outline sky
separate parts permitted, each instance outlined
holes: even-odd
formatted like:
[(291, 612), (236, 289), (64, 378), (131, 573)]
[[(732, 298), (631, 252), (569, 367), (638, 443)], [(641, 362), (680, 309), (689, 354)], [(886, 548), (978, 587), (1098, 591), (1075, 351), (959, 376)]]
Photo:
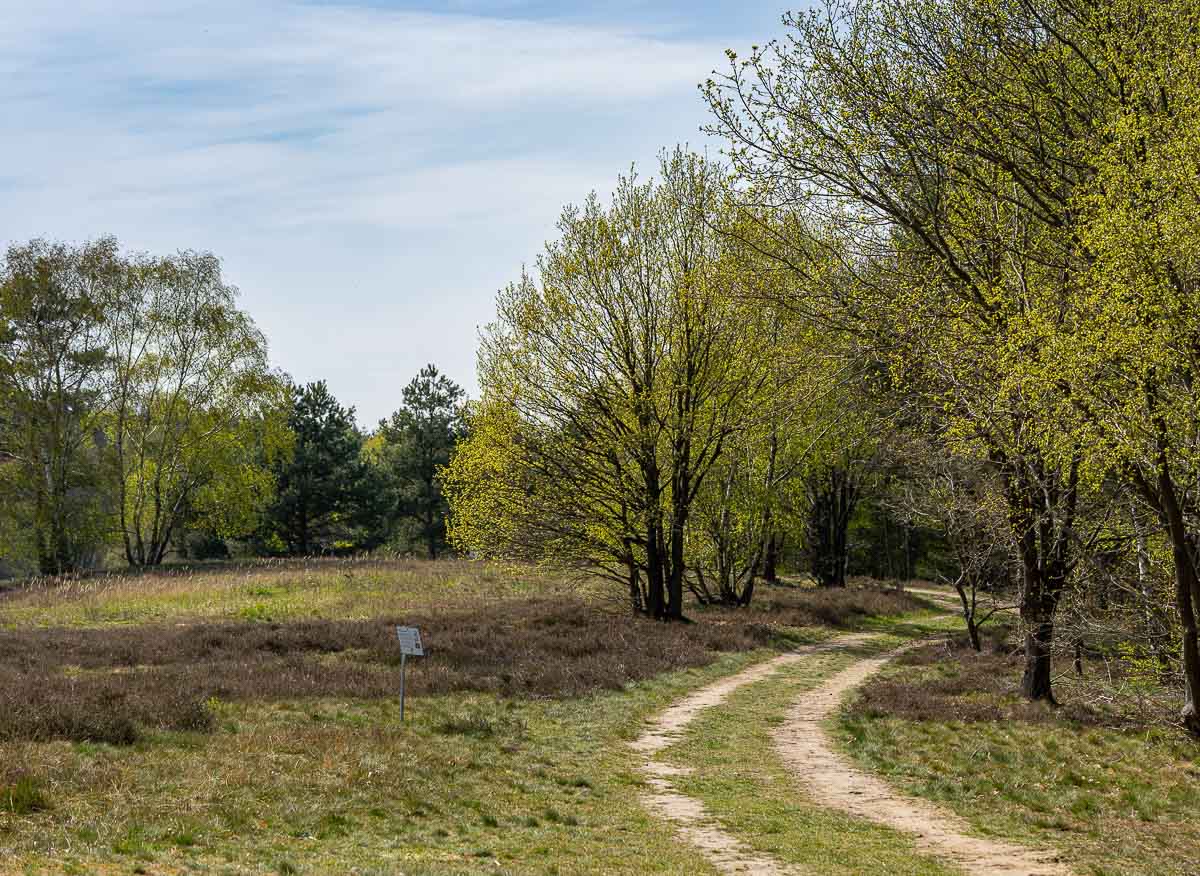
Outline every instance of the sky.
[(533, 0), (460, 0), (448, 2), (318, 2), (300, 0), (0, 0), (0, 246), (39, 237), (78, 242), (112, 234), (128, 249), (164, 253), (190, 248), (220, 255), (226, 280), (241, 289), (240, 301), (269, 339), (272, 362), (301, 383), (322, 378), (367, 428), (399, 406), (402, 387), (429, 361), (474, 393), (477, 331), (492, 318), (495, 293), (536, 259), (564, 204), (581, 201), (593, 189), (603, 196), (632, 164), (650, 174), (660, 149), (682, 143), (714, 153), (721, 147), (700, 133), (708, 115), (696, 85), (725, 64), (724, 53), (779, 36), (786, 3), (725, 0), (537, 2)]

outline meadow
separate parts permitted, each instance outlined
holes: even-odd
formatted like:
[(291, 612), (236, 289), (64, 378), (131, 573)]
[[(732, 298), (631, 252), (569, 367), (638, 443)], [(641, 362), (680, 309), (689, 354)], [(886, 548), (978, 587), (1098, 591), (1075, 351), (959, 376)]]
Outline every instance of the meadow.
[[(1170, 690), (1144, 688), (1134, 697), (1119, 661), (1059, 680), (1061, 707), (1027, 703), (1015, 693), (1021, 666), (1008, 626), (992, 626), (982, 655), (968, 649), (949, 592), (923, 585), (902, 591), (867, 581), (831, 591), (801, 580), (762, 589), (753, 607), (735, 610), (689, 605), (690, 624), (665, 624), (629, 614), (600, 582), (520, 566), (451, 561), (362, 559), (276, 562), (24, 583), (0, 595), (0, 872), (176, 874), (715, 873), (713, 862), (645, 805), (646, 781), (628, 747), (650, 718), (689, 693), (775, 656), (858, 631), (863, 644), (815, 653), (736, 691), (718, 707), (708, 708), (659, 755), (685, 793), (746, 849), (805, 872), (949, 875), (961, 871), (916, 847), (911, 836), (824, 807), (808, 798), (770, 740), (793, 702), (847, 666), (907, 642), (922, 641), (849, 696), (827, 728), (844, 755), (906, 793), (932, 800), (966, 819), (973, 834), (1057, 849), (1074, 873), (1186, 875), (1200, 838), (1193, 815), (1200, 799), (1192, 742), (1169, 722)], [(408, 663), (409, 711), (400, 722), (397, 623), (420, 626), (429, 655)]]
[[(863, 588), (833, 593), (792, 587), (766, 593), (753, 610), (694, 610), (695, 623), (666, 625), (622, 612), (594, 582), (565, 580), (536, 570), (456, 561), (336, 560), (259, 564), (25, 584), (0, 595), (0, 844), (6, 872), (223, 873), (706, 872), (710, 865), (637, 806), (638, 787), (624, 748), (645, 717), (684, 691), (763, 657), (883, 617), (923, 610), (914, 597)], [(409, 663), (409, 720), (399, 721), (397, 623), (420, 625), (430, 656)]]

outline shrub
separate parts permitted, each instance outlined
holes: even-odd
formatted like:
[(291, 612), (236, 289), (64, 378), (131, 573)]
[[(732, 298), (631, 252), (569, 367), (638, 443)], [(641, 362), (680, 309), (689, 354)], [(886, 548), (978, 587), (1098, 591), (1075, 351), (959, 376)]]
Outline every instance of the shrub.
[[(399, 653), (393, 628), (400, 623), (420, 626), (431, 656), (409, 662), (408, 690), (414, 694), (480, 691), (511, 697), (573, 697), (604, 689), (613, 689), (672, 670), (705, 665), (719, 653), (755, 649), (771, 643), (785, 627), (825, 622), (843, 627), (868, 614), (898, 614), (920, 605), (908, 596), (852, 589), (831, 593), (805, 591), (768, 601), (752, 610), (703, 611), (693, 624), (664, 624), (622, 613), (607, 613), (580, 599), (508, 599), (459, 610), (360, 620), (255, 621), (77, 629), (21, 629), (0, 633), (0, 637), (0, 739), (63, 739), (124, 744), (135, 741), (144, 730), (205, 731), (215, 724), (208, 700), (273, 700), (331, 696), (373, 699), (397, 696)], [(484, 719), (469, 717), (448, 721), (444, 732), (492, 733)]]

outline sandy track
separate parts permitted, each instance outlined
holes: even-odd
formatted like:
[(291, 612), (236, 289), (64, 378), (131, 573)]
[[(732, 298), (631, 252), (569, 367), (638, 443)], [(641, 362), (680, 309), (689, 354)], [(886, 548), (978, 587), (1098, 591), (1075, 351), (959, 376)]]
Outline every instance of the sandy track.
[(804, 872), (753, 850), (721, 828), (700, 801), (676, 792), (671, 783), (671, 778), (691, 771), (657, 761), (655, 756), (678, 739), (701, 711), (719, 704), (740, 687), (762, 680), (783, 667), (812, 655), (858, 645), (874, 637), (868, 633), (842, 637), (781, 655), (699, 689), (650, 720), (648, 728), (630, 745), (642, 757), (639, 766), (651, 790), (642, 796), (642, 803), (648, 811), (673, 823), (679, 836), (697, 848), (723, 873), (771, 876)]
[(803, 695), (795, 703), (782, 727), (774, 733), (776, 748), (807, 794), (817, 803), (914, 835), (917, 849), (980, 876), (1068, 876), (1071, 871), (1057, 860), (1057, 853), (969, 835), (966, 821), (931, 803), (899, 794), (883, 781), (852, 766), (848, 760), (836, 753), (821, 723), (835, 712), (845, 694), (880, 669), (897, 651), (881, 657), (861, 660)]

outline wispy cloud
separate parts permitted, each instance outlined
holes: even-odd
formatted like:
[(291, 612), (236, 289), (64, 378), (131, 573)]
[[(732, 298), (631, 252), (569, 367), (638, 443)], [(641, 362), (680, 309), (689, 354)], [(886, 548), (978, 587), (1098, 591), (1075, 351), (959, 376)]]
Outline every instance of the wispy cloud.
[(225, 256), (227, 274), (245, 290), (245, 303), (268, 331), (281, 364), (303, 378), (330, 377), (336, 390), (374, 419), (395, 404), (396, 382), (432, 357), (469, 383), (476, 325), (489, 319), (493, 290), (536, 254), (562, 203), (607, 185), (632, 159), (648, 160), (657, 146), (692, 139), (703, 116), (694, 86), (721, 58), (722, 39), (676, 40), (625, 25), (448, 14), (287, 0), (198, 2), (51, 0), (35, 4), (0, 3), (0, 103), (7, 125), (0, 146), (0, 241), (43, 235), (76, 239), (113, 231), (132, 246), (162, 249), (205, 246)]

